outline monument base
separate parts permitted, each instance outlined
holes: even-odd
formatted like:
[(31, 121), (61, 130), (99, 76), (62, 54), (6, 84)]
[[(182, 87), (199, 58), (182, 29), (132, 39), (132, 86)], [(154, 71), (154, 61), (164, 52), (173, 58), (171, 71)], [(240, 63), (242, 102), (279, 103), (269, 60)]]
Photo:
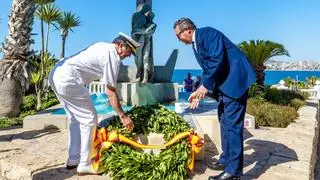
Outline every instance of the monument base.
[(130, 105), (135, 106), (150, 105), (163, 102), (170, 101), (174, 101), (178, 99), (178, 84), (169, 82), (163, 83), (132, 83), (128, 82), (130, 83), (118, 83), (117, 86), (116, 90), (119, 97), (123, 105)]

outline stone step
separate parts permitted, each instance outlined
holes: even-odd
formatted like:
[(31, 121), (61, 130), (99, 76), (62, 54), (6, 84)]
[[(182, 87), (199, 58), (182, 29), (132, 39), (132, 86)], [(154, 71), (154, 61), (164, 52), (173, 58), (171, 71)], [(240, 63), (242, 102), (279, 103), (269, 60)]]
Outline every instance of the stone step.
[(58, 109), (62, 108), (62, 105), (59, 104), (59, 105), (54, 106), (42, 111), (41, 111), (35, 115), (31, 115), (24, 118), (23, 121), (23, 128), (27, 130), (38, 130), (55, 127), (55, 128), (62, 129), (67, 129), (67, 120), (66, 115), (56, 115), (52, 114), (53, 111)]

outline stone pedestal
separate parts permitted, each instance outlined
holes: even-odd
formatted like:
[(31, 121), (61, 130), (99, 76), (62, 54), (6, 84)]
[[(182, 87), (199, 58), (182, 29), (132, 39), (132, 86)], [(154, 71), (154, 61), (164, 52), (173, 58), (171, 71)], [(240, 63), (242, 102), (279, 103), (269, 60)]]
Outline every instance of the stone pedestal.
[[(196, 116), (195, 114), (195, 120), (199, 125), (203, 132), (203, 133), (208, 135), (216, 146), (216, 147), (221, 154), (222, 150), (221, 139), (220, 123), (217, 115), (207, 116)], [(249, 129), (255, 129), (255, 120), (253, 116), (247, 113), (245, 114), (244, 127), (244, 128)]]
[(178, 84), (169, 82), (167, 83), (118, 83), (117, 86), (117, 92), (120, 99), (124, 105), (147, 105), (159, 103), (169, 101), (174, 101), (178, 99)]

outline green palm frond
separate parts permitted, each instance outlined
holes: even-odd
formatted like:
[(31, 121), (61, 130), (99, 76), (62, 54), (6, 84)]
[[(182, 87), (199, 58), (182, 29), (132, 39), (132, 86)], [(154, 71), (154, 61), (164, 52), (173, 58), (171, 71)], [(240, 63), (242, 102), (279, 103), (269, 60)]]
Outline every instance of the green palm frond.
[(55, 2), (55, 0), (34, 0), (34, 2), (38, 5), (43, 5)]
[(296, 83), (295, 80), (289, 77), (283, 79), (285, 83), (286, 86), (289, 87), (293, 87), (295, 84)]
[(68, 37), (69, 30), (72, 31), (74, 30), (72, 28), (79, 26), (80, 26), (80, 22), (79, 17), (74, 14), (75, 13), (69, 12), (64, 12), (58, 20), (58, 26), (60, 26), (56, 28), (59, 29), (62, 39), (62, 47), (61, 58), (63, 58), (65, 54), (65, 46), (67, 35)]
[(45, 76), (47, 77), (57, 61), (58, 60), (54, 58), (54, 56), (48, 53), (47, 52), (44, 56), (44, 61), (45, 67), (44, 71), (45, 69)]
[(283, 55), (290, 56), (289, 53), (282, 44), (270, 41), (258, 40), (251, 40), (248, 42), (244, 41), (239, 44), (239, 46), (251, 62), (256, 65), (264, 65), (265, 62), (276, 56), (281, 56)]
[(42, 79), (41, 76), (42, 78), (40, 71), (35, 71), (31, 73), (31, 83), (35, 84), (36, 85), (40, 84), (40, 83)]
[(272, 58), (276, 56), (280, 56), (284, 55), (289, 56), (289, 52), (286, 50), (282, 44), (270, 41), (258, 40), (251, 40), (249, 41), (244, 41), (242, 42), (238, 45), (240, 49), (244, 52), (248, 59), (251, 61), (255, 68), (257, 75), (257, 83), (260, 87), (264, 87), (265, 74), (264, 71), (266, 68), (265, 63)]
[(55, 2), (55, 0), (33, 0), (35, 4), (37, 9), (42, 8), (43, 8), (44, 5), (49, 4)]
[(316, 82), (319, 78), (315, 76), (311, 76), (311, 77), (306, 78), (306, 82), (309, 87), (311, 88), (315, 86), (316, 84)]
[(79, 26), (80, 26), (80, 20), (78, 15), (77, 17), (74, 13), (70, 12), (63, 12), (63, 13), (59, 19), (58, 20), (58, 28), (60, 31), (62, 36), (67, 36), (69, 31), (69, 30), (72, 31), (74, 30), (72, 28)]
[[(43, 52), (48, 52), (49, 37), (50, 25), (50, 24), (54, 24), (60, 17), (61, 16), (61, 12), (59, 10), (55, 5), (51, 4), (47, 4), (39, 8), (38, 8), (36, 12), (36, 16), (43, 22), (43, 21), (47, 23), (46, 42), (46, 46)], [(44, 43), (43, 46), (42, 48), (44, 48)], [(44, 36), (41, 37), (44, 38)]]
[(46, 4), (41, 8), (37, 9), (36, 14), (36, 15), (39, 19), (44, 21), (45, 22), (49, 24), (52, 24), (52, 22), (56, 21), (60, 18), (61, 14), (61, 11), (60, 13), (59, 8), (52, 4)]
[(68, 34), (69, 29), (70, 30), (72, 31), (72, 28), (79, 26), (80, 26), (80, 21), (79, 17), (74, 14), (75, 13), (69, 12), (64, 12), (58, 20), (59, 29), (60, 29), (62, 35)]
[(40, 67), (41, 59), (39, 55), (35, 54), (31, 56), (28, 58), (28, 61), (34, 69), (40, 69)]

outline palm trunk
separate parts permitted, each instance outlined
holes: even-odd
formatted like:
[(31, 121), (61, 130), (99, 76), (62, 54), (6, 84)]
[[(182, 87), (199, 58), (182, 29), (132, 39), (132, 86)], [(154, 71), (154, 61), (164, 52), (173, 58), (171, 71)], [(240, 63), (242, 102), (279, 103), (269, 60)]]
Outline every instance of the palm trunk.
[[(45, 99), (49, 98), (48, 97), (48, 89), (49, 89), (48, 87), (47, 78), (45, 74), (44, 75), (42, 81), (42, 89), (40, 90), (41, 92), (40, 94), (44, 93), (45, 95)], [(48, 52), (48, 44), (49, 38), (50, 24), (47, 24), (47, 28), (46, 43), (46, 49), (45, 51), (47, 55)], [(44, 64), (44, 69), (46, 69), (47, 64)], [(41, 101), (39, 101), (40, 103), (40, 107), (41, 105)]]
[(264, 72), (266, 68), (266, 66), (262, 65), (255, 65), (255, 68), (257, 76), (257, 83), (260, 88), (264, 88), (265, 74)]
[(50, 24), (47, 25), (47, 29), (46, 42), (46, 47), (45, 52), (48, 53), (48, 48), (49, 34), (50, 28)]
[(40, 89), (39, 85), (35, 85), (36, 92), (37, 96), (37, 101), (36, 110), (39, 111), (41, 107), (41, 94), (42, 96), (41, 87)]
[[(17, 80), (13, 78), (9, 78), (5, 77), (4, 78), (0, 83), (0, 118), (3, 117), (15, 117), (19, 115), (20, 113), (20, 106), (22, 103), (23, 95), (23, 91), (21, 85), (21, 83)], [(5, 69), (10, 65), (11, 67), (12, 63), (8, 62), (4, 60), (5, 61), (0, 61), (0, 71), (4, 70)]]
[(48, 78), (47, 75), (44, 79), (44, 92), (45, 94), (44, 99), (47, 100), (48, 100), (49, 92), (49, 86), (47, 82), (48, 82)]
[(12, 8), (8, 23), (9, 29), (7, 38), (6, 43), (2, 49), (4, 56), (2, 61), (0, 61), (0, 117), (14, 117), (19, 115), (20, 111), (20, 105), (22, 104), (23, 92), (27, 89), (29, 85), (30, 69), (28, 69), (28, 56), (30, 53), (29, 49), (32, 41), (30, 40), (32, 30), (33, 20), (35, 9), (35, 5), (33, 0), (12, 0)]
[[(40, 66), (41, 72), (41, 79), (45, 78), (44, 77), (45, 71), (45, 64), (44, 60), (45, 52), (44, 29), (44, 24), (42, 19), (40, 20), (41, 24), (41, 44), (42, 48), (41, 53), (41, 68)], [(41, 88), (41, 82), (39, 85), (35, 85), (37, 98), (37, 102), (36, 109), (39, 110), (41, 106), (41, 95), (42, 97)], [(41, 5), (41, 10), (43, 7), (43, 5)]]
[(263, 72), (257, 72), (257, 84), (262, 87), (264, 87), (265, 75), (266, 74), (262, 71)]
[(65, 48), (66, 36), (65, 35), (61, 35), (62, 39), (62, 47), (61, 58), (64, 58), (65, 56)]
[[(41, 58), (41, 79), (44, 79), (45, 69), (45, 61), (44, 63), (45, 50), (44, 33), (44, 27), (43, 20), (41, 20), (41, 41), (42, 45)], [(41, 82), (38, 86), (37, 84), (35, 88), (36, 88), (37, 101), (36, 109), (39, 110), (41, 106), (41, 99), (42, 95), (41, 90)], [(44, 6), (40, 7), (43, 8), (43, 7)]]
[(45, 48), (44, 43), (44, 29), (43, 20), (41, 20), (41, 42), (42, 46), (41, 57), (41, 73), (43, 76), (44, 72), (44, 55), (45, 51), (44, 53)]

